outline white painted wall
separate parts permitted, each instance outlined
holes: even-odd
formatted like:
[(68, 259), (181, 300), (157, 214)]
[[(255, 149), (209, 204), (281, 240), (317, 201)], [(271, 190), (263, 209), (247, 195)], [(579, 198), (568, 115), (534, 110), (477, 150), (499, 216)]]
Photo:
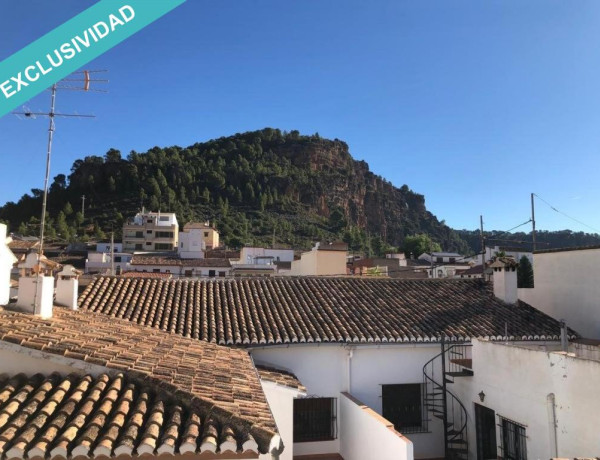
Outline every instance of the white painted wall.
[[(272, 346), (250, 349), (252, 356), (256, 364), (264, 364), (287, 369), (294, 373), (306, 387), (308, 395), (338, 398), (338, 415), (340, 411), (339, 402), (341, 392), (346, 391), (380, 414), (382, 409), (381, 396), (381, 384), (422, 383), (422, 366), (440, 351), (439, 345), (419, 344), (356, 345), (352, 347), (352, 357), (350, 361), (350, 373), (348, 373), (348, 349), (338, 344), (298, 344), (289, 346)], [(430, 458), (443, 456), (442, 422), (432, 416), (429, 433), (418, 433), (407, 435), (414, 445), (414, 458)], [(339, 438), (333, 441), (300, 443), (294, 443), (294, 455), (337, 453), (340, 449), (340, 442)], [(338, 432), (340, 427), (338, 419)]]
[[(475, 458), (476, 450), (476, 433), (474, 423), (474, 403), (482, 404), (504, 417), (526, 425), (527, 445), (527, 458), (532, 459), (548, 459), (554, 457), (594, 457), (600, 452), (600, 437), (597, 432), (600, 409), (600, 399), (598, 395), (598, 383), (600, 379), (600, 362), (578, 358), (560, 353), (475, 340), (472, 351), (474, 376), (458, 379), (449, 389), (457, 394), (469, 412), (469, 430), (471, 455)], [(555, 395), (558, 453), (553, 452), (553, 423), (549, 415), (548, 396), (551, 392)], [(486, 394), (483, 404), (478, 395), (482, 391)], [(498, 427), (497, 440), (500, 447), (500, 435)]]
[(178, 252), (181, 258), (204, 258), (204, 251), (206, 248), (206, 244), (203, 239), (203, 229), (190, 229), (179, 233), (179, 241)]
[(48, 318), (52, 317), (52, 311), (54, 296), (54, 277), (46, 276), (33, 276), (28, 277), (22, 276), (19, 279), (19, 286), (16, 307), (22, 311), (28, 313), (32, 313), (40, 316), (43, 318)]
[[(284, 443), (284, 452), (279, 456), (280, 460), (292, 460), (294, 452), (293, 445), (293, 400), (306, 394), (304, 392), (269, 381), (261, 380), (261, 384), (275, 421), (277, 425), (278, 431)], [(270, 454), (263, 454), (258, 458), (266, 460), (271, 460)]]
[(70, 278), (62, 279), (58, 278), (56, 282), (56, 295), (55, 302), (57, 305), (61, 305), (67, 307), (72, 310), (77, 310), (78, 288), (78, 280), (75, 278)]
[(0, 305), (5, 305), (9, 303), (10, 297), (10, 276), (13, 265), (17, 260), (6, 244), (7, 238), (7, 226), (4, 224), (0, 224)]
[(568, 325), (585, 337), (600, 339), (600, 281), (600, 248), (583, 250), (565, 251), (534, 254), (534, 288), (526, 289), (519, 289), (519, 298), (527, 303), (557, 319), (565, 319)]
[(494, 295), (505, 302), (511, 304), (515, 304), (518, 300), (518, 285), (516, 268), (501, 267), (501, 268), (493, 268), (493, 287)]
[(340, 397), (340, 455), (346, 460), (363, 460), (367, 459), (388, 460), (413, 460), (413, 445), (407, 438), (395, 431), (392, 424), (358, 401), (354, 401), (343, 393)]

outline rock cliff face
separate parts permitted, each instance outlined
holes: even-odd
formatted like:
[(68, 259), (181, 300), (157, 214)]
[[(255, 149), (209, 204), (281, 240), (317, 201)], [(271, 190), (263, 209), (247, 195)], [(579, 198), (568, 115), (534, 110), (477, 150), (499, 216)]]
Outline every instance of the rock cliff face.
[(424, 196), (413, 192), (406, 184), (399, 188), (380, 176), (373, 174), (366, 162), (354, 160), (345, 142), (319, 139), (308, 142), (287, 143), (278, 146), (273, 150), (279, 157), (288, 158), (296, 168), (310, 171), (311, 186), (305, 188), (301, 182), (291, 184), (287, 191), (292, 196), (318, 215), (329, 218), (333, 209), (341, 209), (348, 222), (366, 230), (371, 234), (381, 235), (384, 240), (393, 245), (400, 245), (405, 236), (423, 232), (428, 233), (446, 249), (467, 251), (466, 245), (454, 231), (442, 223), (426, 209)]
[[(200, 219), (215, 220), (224, 240), (231, 245), (283, 243), (297, 247), (309, 247), (317, 239), (353, 238), (363, 245), (373, 237), (379, 237), (390, 245), (400, 246), (405, 236), (425, 232), (448, 250), (468, 251), (466, 244), (453, 230), (443, 224), (426, 209), (424, 196), (414, 192), (406, 185), (398, 187), (371, 172), (366, 162), (353, 160), (345, 141), (323, 139), (317, 135), (303, 136), (296, 131), (284, 133), (276, 129), (268, 128), (199, 143), (186, 147), (151, 148), (147, 153), (132, 152), (124, 159), (119, 151), (112, 149), (103, 157), (91, 156), (75, 161), (69, 176), (59, 174), (50, 188), (49, 205), (50, 223), (54, 222), (57, 233), (75, 235), (83, 228), (93, 227), (97, 238), (103, 230), (120, 229), (123, 218), (136, 212), (142, 202), (147, 209), (176, 212), (180, 223)], [(35, 229), (41, 202), (40, 190), (33, 190), (33, 196), (26, 195), (17, 203), (8, 203), (0, 209), (0, 220), (9, 221), (13, 232), (19, 227)], [(79, 209), (81, 195), (86, 195), (85, 223), (77, 221), (72, 209)]]

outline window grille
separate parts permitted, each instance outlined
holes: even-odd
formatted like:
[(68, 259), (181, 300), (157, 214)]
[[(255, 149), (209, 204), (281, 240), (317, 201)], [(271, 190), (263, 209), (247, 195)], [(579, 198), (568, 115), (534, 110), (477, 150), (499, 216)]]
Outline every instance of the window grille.
[(500, 422), (499, 425), (501, 434), (500, 436), (501, 442), (502, 458), (506, 460), (527, 460), (526, 441), (526, 426), (506, 418), (499, 417)]
[(382, 385), (382, 415), (393, 424), (396, 430), (403, 433), (416, 433), (428, 431), (428, 418), (426, 412), (426, 408), (423, 403), (422, 390), (423, 385), (419, 383), (417, 384), (398, 384)]
[(337, 438), (337, 398), (331, 398), (309, 397), (310, 398), (294, 399), (294, 442), (309, 442), (333, 440)]

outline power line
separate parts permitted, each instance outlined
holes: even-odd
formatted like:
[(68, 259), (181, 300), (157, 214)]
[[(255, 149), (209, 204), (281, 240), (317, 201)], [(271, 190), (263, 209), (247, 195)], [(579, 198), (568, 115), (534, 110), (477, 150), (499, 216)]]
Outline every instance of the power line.
[(537, 194), (535, 192), (534, 195), (548, 206), (554, 211), (573, 221), (593, 230), (597, 233), (600, 233), (598, 229), (588, 225), (577, 219), (570, 216), (563, 212), (559, 210), (547, 201)]

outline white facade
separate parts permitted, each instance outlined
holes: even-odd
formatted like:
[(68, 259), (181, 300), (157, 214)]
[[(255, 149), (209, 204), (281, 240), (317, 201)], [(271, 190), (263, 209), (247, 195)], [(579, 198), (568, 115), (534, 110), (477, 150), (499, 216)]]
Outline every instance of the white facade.
[(202, 229), (192, 228), (179, 233), (179, 240), (178, 253), (181, 258), (204, 258), (204, 252), (206, 249), (206, 244), (203, 236), (204, 230)]
[(533, 262), (534, 276), (534, 288), (527, 288), (519, 289), (519, 298), (534, 307), (557, 319), (564, 319), (568, 325), (585, 337), (600, 339), (600, 248), (568, 250), (535, 253)]
[(239, 263), (242, 264), (268, 264), (264, 261), (271, 257), (273, 262), (292, 262), (294, 259), (294, 249), (275, 249), (255, 247), (245, 247), (241, 249)]
[[(89, 252), (85, 265), (85, 273), (105, 273), (112, 268), (110, 252)], [(116, 272), (122, 272), (129, 271), (131, 268), (130, 263), (133, 256), (131, 253), (115, 252), (114, 255), (114, 266)]]
[(39, 276), (33, 275), (31, 276), (20, 276), (19, 281), (18, 296), (16, 306), (20, 311), (41, 316), (43, 318), (48, 318), (52, 317), (52, 313), (54, 292), (54, 277), (41, 275)]
[(461, 272), (465, 271), (471, 268), (469, 265), (455, 265), (451, 264), (441, 265), (435, 265), (435, 263), (433, 268), (427, 268), (428, 277), (436, 279), (453, 278), (460, 276)]
[(10, 276), (13, 265), (17, 260), (16, 258), (7, 245), (7, 226), (0, 223), (0, 305), (7, 305), (10, 299)]
[[(261, 384), (272, 413), (277, 425), (278, 431), (284, 443), (284, 451), (279, 457), (280, 460), (293, 460), (293, 444), (285, 441), (293, 439), (293, 403), (295, 399), (306, 395), (305, 392), (270, 381), (261, 380)], [(271, 454), (264, 454), (259, 457), (262, 460), (271, 460)]]
[(424, 253), (419, 256), (418, 259), (428, 261), (426, 262), (441, 263), (447, 263), (462, 262), (464, 258), (463, 256), (457, 253), (443, 252), (433, 252), (431, 253)]
[[(347, 392), (378, 413), (382, 414), (382, 385), (404, 383), (421, 384), (423, 379), (422, 370), (425, 363), (440, 351), (439, 344), (412, 344), (360, 345), (349, 347), (336, 344), (298, 344), (289, 346), (272, 346), (250, 349), (251, 355), (256, 363), (292, 371), (305, 386), (307, 394), (316, 396), (337, 398), (338, 406), (337, 413), (341, 414), (341, 401), (343, 392)], [(438, 458), (443, 456), (442, 422), (435, 417), (429, 423), (429, 432), (413, 433), (407, 436), (413, 444), (414, 458)], [(338, 421), (338, 438), (330, 441), (293, 443), (294, 455), (311, 455), (340, 453), (343, 448), (341, 432), (343, 422), (340, 415)], [(282, 436), (284, 444), (289, 447), (289, 440)]]
[(389, 460), (410, 460), (414, 458), (412, 442), (396, 431), (391, 423), (366, 406), (346, 393), (342, 393), (340, 400), (340, 453), (344, 460), (362, 460), (366, 459)]
[[(469, 412), (469, 434), (470, 458), (476, 458), (475, 403), (495, 411), (496, 421), (500, 424), (500, 418), (508, 419), (524, 425), (526, 434), (527, 459), (535, 459), (596, 457), (600, 451), (600, 438), (598, 434), (598, 424), (600, 409), (600, 399), (597, 395), (600, 378), (600, 361), (579, 358), (572, 354), (546, 351), (539, 347), (524, 347), (474, 340), (472, 352), (474, 373), (472, 377), (456, 379), (450, 390), (457, 394)], [(503, 456), (500, 448), (501, 430), (497, 425), (496, 434), (499, 456)], [(484, 395), (481, 402), (480, 392)]]

